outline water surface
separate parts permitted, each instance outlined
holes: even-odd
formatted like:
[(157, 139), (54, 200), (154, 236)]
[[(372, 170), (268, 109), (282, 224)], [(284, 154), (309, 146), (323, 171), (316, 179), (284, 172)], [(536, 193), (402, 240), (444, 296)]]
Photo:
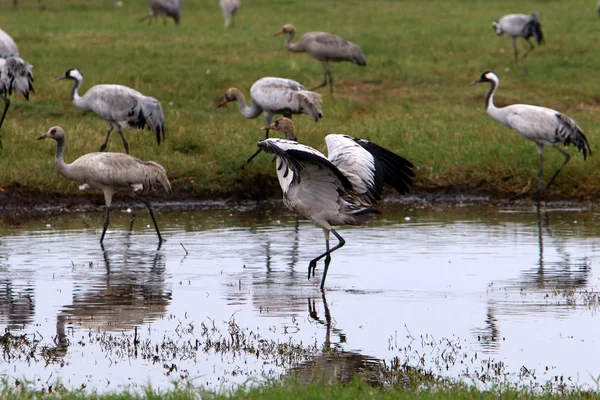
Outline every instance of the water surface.
[[(306, 279), (309, 260), (324, 251), (323, 231), (275, 203), (234, 209), (158, 211), (157, 218), (167, 242), (160, 248), (146, 211), (139, 209), (131, 230), (130, 213), (115, 211), (103, 248), (99, 244), (103, 212), (71, 214), (20, 221), (4, 221), (0, 230), (0, 328), (14, 335), (26, 334), (35, 350), (29, 354), (17, 349), (3, 353), (1, 373), (46, 388), (58, 379), (69, 388), (88, 387), (99, 391), (142, 387), (150, 383), (157, 389), (170, 387), (173, 379), (183, 379), (213, 389), (281, 375), (298, 366), (309, 371), (317, 365), (344, 375), (369, 362), (399, 360), (446, 376), (461, 377), (480, 383), (485, 371), (524, 384), (548, 381), (595, 386), (594, 379), (600, 376), (600, 324), (598, 318), (598, 251), (600, 236), (597, 211), (585, 208), (548, 208), (538, 217), (534, 208), (498, 208), (476, 207), (437, 209), (388, 204), (378, 218), (367, 226), (338, 229), (347, 245), (334, 253), (324, 294), (318, 288), (323, 265), (319, 262), (316, 278)], [(281, 348), (295, 349), (288, 358), (277, 355)], [(333, 350), (338, 356), (336, 369), (328, 356)]]

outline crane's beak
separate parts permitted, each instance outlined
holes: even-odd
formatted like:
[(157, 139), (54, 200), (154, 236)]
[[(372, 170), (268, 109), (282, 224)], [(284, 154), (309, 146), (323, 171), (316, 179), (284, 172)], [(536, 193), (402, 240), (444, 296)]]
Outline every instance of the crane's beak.
[(37, 138), (37, 140), (41, 140), (47, 138), (46, 134), (43, 135)]
[(478, 79), (477, 79), (473, 81), (468, 85), (471, 86), (478, 83), (485, 82), (480, 78)]
[(217, 106), (217, 108), (226, 107), (228, 102), (226, 98), (227, 97), (223, 97), (223, 99), (221, 100)]
[(275, 123), (271, 123), (270, 125), (265, 126), (260, 129), (261, 130), (276, 130), (276, 128)]
[(283, 31), (283, 29), (273, 34), (273, 37), (277, 37), (276, 36), (286, 33)]
[(59, 81), (67, 78), (66, 77), (65, 75), (61, 75), (61, 76), (53, 80), (53, 82)]

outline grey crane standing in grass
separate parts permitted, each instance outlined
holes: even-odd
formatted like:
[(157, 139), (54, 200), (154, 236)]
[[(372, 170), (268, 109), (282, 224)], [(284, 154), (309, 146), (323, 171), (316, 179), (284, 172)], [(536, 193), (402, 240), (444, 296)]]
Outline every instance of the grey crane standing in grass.
[[(492, 118), (517, 132), (521, 136), (536, 143), (539, 158), (538, 182), (540, 195), (547, 190), (570, 159), (570, 154), (556, 146), (557, 142), (566, 146), (570, 144), (575, 145), (582, 154), (585, 160), (592, 152), (583, 131), (573, 119), (555, 110), (538, 106), (522, 104), (515, 104), (500, 108), (495, 106), (493, 99), (500, 82), (499, 78), (494, 72), (488, 71), (482, 74), (480, 78), (472, 82), (471, 85), (478, 83), (490, 83), (490, 88), (485, 99), (485, 107), (487, 112)], [(544, 187), (543, 182), (543, 154), (544, 146), (551, 146), (564, 156), (564, 161)]]
[(180, 21), (181, 0), (148, 0), (149, 11), (148, 15), (141, 18), (138, 22), (141, 22), (147, 19), (149, 24), (151, 23), (154, 18), (163, 17), (163, 21), (166, 26), (167, 21), (167, 17), (171, 17), (178, 26)]
[[(272, 124), (263, 128), (283, 132), (286, 139), (269, 138), (258, 142), (258, 147), (266, 152), (275, 154), (278, 179), (283, 192), (283, 202), (289, 209), (297, 212), (310, 219), (324, 230), (326, 251), (309, 262), (308, 277), (314, 276), (317, 262), (325, 256), (324, 270), (320, 288), (324, 287), (332, 252), (344, 246), (345, 241), (332, 226), (349, 225), (360, 225), (371, 219), (377, 211), (373, 207), (381, 198), (384, 184), (390, 184), (401, 194), (407, 193), (414, 177), (413, 166), (408, 160), (374, 143), (344, 135), (334, 134), (325, 136), (329, 157), (310, 147), (297, 142), (294, 126), (291, 120), (286, 118), (280, 118)], [(330, 231), (340, 242), (330, 250), (329, 243)]]
[(220, 0), (219, 2), (221, 10), (223, 14), (225, 22), (224, 23), (225, 28), (227, 28), (233, 23), (233, 19), (235, 15), (241, 4), (241, 0)]
[[(258, 80), (253, 84), (250, 90), (250, 94), (252, 99), (252, 105), (248, 107), (244, 95), (236, 88), (229, 88), (218, 107), (224, 107), (228, 102), (237, 101), (238, 107), (243, 116), (250, 119), (258, 117), (263, 112), (266, 126), (271, 123), (272, 119), (275, 114), (281, 114), (291, 119), (293, 114), (306, 114), (316, 122), (323, 117), (321, 106), (321, 95), (317, 93), (305, 89), (304, 86), (294, 80), (274, 77), (266, 77)], [(252, 160), (260, 151), (260, 148), (249, 158), (244, 166), (251, 162)], [(270, 137), (268, 129), (266, 132), (266, 138)]]
[[(19, 57), (19, 52), (16, 44), (10, 35), (0, 29), (0, 99), (4, 100), (5, 106), (0, 119), (0, 130), (10, 105), (10, 101), (8, 97), (14, 91), (22, 94), (29, 101), (29, 92), (35, 92), (32, 84), (34, 80), (32, 66)], [(2, 148), (1, 135), (0, 137), (0, 148)]]
[(142, 129), (146, 126), (155, 133), (158, 144), (165, 139), (164, 115), (159, 101), (153, 97), (145, 96), (139, 92), (126, 86), (111, 84), (94, 85), (83, 96), (79, 96), (78, 91), (83, 82), (83, 75), (78, 69), (70, 69), (54, 81), (66, 79), (75, 80), (71, 94), (73, 105), (85, 111), (91, 111), (109, 122), (109, 129), (99, 151), (105, 151), (112, 130), (116, 129), (122, 140), (125, 151), (129, 155), (129, 145), (121, 129), (137, 128)]
[(340, 37), (329, 33), (315, 31), (306, 33), (295, 43), (291, 43), (296, 33), (296, 28), (291, 24), (286, 24), (277, 32), (273, 35), (287, 34), (288, 36), (285, 41), (285, 45), (288, 50), (294, 52), (306, 52), (322, 64), (324, 71), (324, 80), (321, 84), (309, 90), (314, 90), (326, 86), (329, 79), (330, 91), (332, 95), (333, 92), (333, 79), (329, 67), (329, 62), (334, 62), (349, 61), (360, 66), (367, 66), (367, 61), (365, 55), (359, 46)]
[(518, 61), (518, 53), (516, 41), (518, 37), (523, 37), (529, 45), (529, 47), (524, 54), (523, 58), (527, 56), (527, 55), (534, 47), (530, 40), (533, 35), (536, 39), (539, 46), (544, 42), (539, 16), (535, 11), (529, 15), (521, 14), (510, 14), (503, 17), (498, 21), (494, 21), (492, 25), (497, 35), (501, 35), (505, 33), (511, 38), (514, 51), (515, 61)]
[[(143, 161), (124, 153), (97, 152), (85, 154), (68, 165), (64, 160), (64, 152), (66, 144), (66, 135), (62, 128), (56, 126), (49, 129), (47, 133), (38, 138), (38, 140), (49, 138), (55, 140), (57, 144), (55, 159), (55, 166), (58, 173), (69, 180), (82, 183), (92, 188), (103, 190), (105, 201), (106, 215), (100, 240), (102, 244), (107, 229), (110, 223), (110, 216), (113, 194), (120, 193), (134, 196), (136, 191), (152, 190), (161, 185), (168, 193), (172, 189), (165, 170), (160, 164), (150, 161)], [(163, 242), (150, 202), (142, 197), (138, 197), (148, 209), (159, 239), (159, 244)]]

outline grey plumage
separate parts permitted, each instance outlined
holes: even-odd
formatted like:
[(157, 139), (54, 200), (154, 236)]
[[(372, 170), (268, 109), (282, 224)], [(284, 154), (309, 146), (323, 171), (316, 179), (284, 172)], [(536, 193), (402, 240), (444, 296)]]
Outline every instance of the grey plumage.
[(224, 24), (225, 28), (229, 27), (233, 23), (233, 19), (241, 4), (241, 0), (219, 0), (219, 4), (224, 17)]
[[(34, 80), (33, 73), (33, 67), (19, 56), (19, 52), (16, 44), (12, 38), (5, 32), (0, 29), (0, 99), (4, 100), (5, 106), (0, 119), (0, 130), (3, 123), (10, 104), (9, 96), (15, 91), (22, 94), (29, 101), (29, 93), (35, 91), (32, 84)], [(0, 138), (0, 148), (2, 147), (1, 136)]]
[[(586, 137), (583, 131), (573, 119), (555, 110), (543, 107), (523, 104), (515, 104), (500, 108), (494, 106), (493, 97), (499, 85), (499, 77), (494, 73), (490, 71), (483, 73), (480, 78), (470, 83), (491, 83), (485, 101), (486, 112), (494, 119), (512, 129), (523, 137), (536, 143), (539, 157), (538, 183), (540, 194), (549, 188), (551, 184), (570, 159), (570, 154), (556, 146), (557, 143), (576, 146), (585, 159), (592, 153)], [(551, 146), (561, 153), (565, 158), (562, 164), (550, 179), (544, 188), (543, 183), (543, 152), (544, 146)]]
[(125, 152), (129, 154), (129, 146), (121, 129), (128, 129), (133, 128), (142, 129), (146, 126), (155, 133), (158, 145), (165, 139), (164, 116), (160, 102), (153, 97), (145, 96), (139, 92), (126, 86), (106, 84), (96, 85), (89, 89), (83, 96), (79, 96), (78, 91), (83, 81), (83, 75), (78, 69), (70, 69), (55, 80), (72, 79), (74, 83), (71, 94), (73, 105), (85, 111), (92, 111), (100, 117), (108, 121), (110, 125), (104, 143), (100, 146), (100, 151), (105, 150), (112, 130), (116, 129), (120, 135), (124, 146)]
[[(332, 227), (342, 225), (360, 225), (370, 220), (377, 211), (373, 207), (381, 198), (384, 184), (390, 184), (401, 194), (407, 193), (412, 184), (413, 166), (408, 160), (384, 148), (366, 140), (357, 139), (347, 135), (326, 135), (326, 139), (329, 157), (310, 147), (297, 142), (294, 126), (290, 119), (281, 118), (262, 129), (271, 129), (285, 133), (286, 139), (268, 138), (257, 143), (260, 150), (277, 155), (276, 165), (279, 182), (283, 192), (283, 202), (288, 208), (305, 216), (323, 229), (326, 245), (326, 252), (311, 260), (309, 264), (308, 274), (314, 276), (317, 261), (325, 256), (325, 265), (321, 286), (323, 290), (331, 257), (331, 253), (344, 245), (345, 241)], [(329, 245), (329, 235), (330, 231), (340, 242), (330, 250)]]
[(148, 19), (149, 25), (154, 18), (162, 17), (165, 25), (168, 17), (173, 18), (176, 24), (179, 25), (180, 21), (181, 4), (181, 0), (148, 0), (149, 11), (148, 15), (143, 17), (139, 20), (140, 22)]
[[(168, 192), (172, 189), (164, 168), (160, 164), (150, 161), (143, 161), (124, 153), (106, 153), (100, 152), (85, 154), (68, 165), (64, 160), (64, 152), (66, 145), (66, 135), (62, 128), (54, 126), (46, 134), (41, 136), (38, 140), (49, 138), (57, 142), (55, 161), (56, 171), (65, 178), (103, 191), (105, 199), (106, 215), (100, 242), (102, 243), (108, 226), (110, 222), (110, 214), (113, 194), (120, 193), (134, 196), (136, 191), (146, 191), (153, 190), (161, 186)], [(163, 240), (158, 227), (150, 204), (148, 200), (141, 198), (142, 202), (147, 206), (154, 224), (155, 229), (161, 244)]]
[(314, 31), (305, 33), (296, 43), (290, 43), (296, 33), (296, 28), (291, 24), (285, 24), (274, 36), (284, 34), (288, 35), (285, 41), (285, 45), (288, 50), (294, 52), (306, 52), (322, 64), (324, 71), (324, 80), (321, 84), (309, 90), (314, 90), (326, 86), (329, 78), (330, 92), (333, 93), (333, 80), (329, 68), (329, 62), (335, 62), (348, 61), (360, 66), (366, 66), (367, 62), (366, 58), (359, 45), (348, 41), (338, 36), (325, 32)]
[(13, 56), (17, 57), (20, 55), (18, 48), (16, 44), (10, 35), (9, 35), (4, 31), (0, 29), (0, 58), (7, 58)]
[[(219, 107), (225, 106), (228, 102), (237, 101), (238, 107), (241, 114), (250, 119), (258, 117), (262, 113), (264, 113), (265, 125), (271, 124), (274, 115), (281, 114), (289, 118), (294, 114), (306, 114), (316, 122), (323, 117), (321, 106), (322, 99), (320, 94), (305, 89), (304, 86), (294, 80), (274, 77), (266, 77), (258, 80), (253, 84), (250, 90), (252, 102), (251, 106), (247, 105), (245, 97), (237, 88), (229, 88), (221, 101)], [(246, 164), (250, 162), (259, 152), (258, 150), (254, 155), (250, 157)], [(267, 129), (266, 136), (268, 138), (269, 133)]]
[(530, 40), (530, 38), (534, 36), (539, 46), (544, 42), (544, 38), (541, 27), (539, 16), (536, 12), (532, 12), (530, 15), (520, 14), (510, 14), (503, 17), (498, 21), (494, 21), (492, 25), (495, 31), (499, 35), (505, 33), (510, 37), (513, 45), (515, 60), (518, 60), (518, 52), (516, 42), (517, 37), (523, 37), (529, 45), (529, 47), (524, 54), (523, 58), (527, 56), (527, 55), (534, 47)]

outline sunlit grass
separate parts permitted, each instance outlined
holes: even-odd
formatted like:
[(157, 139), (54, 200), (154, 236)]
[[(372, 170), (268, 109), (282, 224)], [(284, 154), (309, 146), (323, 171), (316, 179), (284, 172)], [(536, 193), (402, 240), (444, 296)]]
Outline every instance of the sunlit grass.
[[(146, 11), (145, 2), (126, 1), (118, 8), (113, 0), (42, 0), (48, 10), (40, 12), (36, 0), (22, 1), (20, 11), (5, 9), (0, 18), (0, 26), (17, 40), (22, 57), (34, 65), (36, 94), (28, 101), (15, 97), (1, 133), (4, 146), (0, 153), (0, 187), (16, 182), (31, 188), (76, 193), (78, 188), (53, 171), (54, 143), (34, 140), (54, 125), (61, 125), (68, 134), (67, 161), (99, 148), (109, 124), (92, 114), (85, 115), (70, 103), (70, 82), (51, 82), (69, 68), (78, 68), (86, 75), (81, 93), (97, 83), (117, 83), (130, 86), (161, 101), (166, 115), (167, 143), (158, 147), (151, 132), (126, 131), (133, 155), (163, 163), (174, 185), (201, 195), (226, 194), (254, 189), (261, 176), (269, 176), (268, 184), (276, 185), (269, 156), (260, 157), (245, 171), (236, 169), (254, 150), (264, 121), (262, 117), (246, 121), (234, 105), (216, 110), (216, 103), (229, 87), (236, 86), (248, 96), (251, 83), (264, 76), (279, 76), (298, 80), (310, 88), (322, 80), (321, 65), (307, 55), (286, 52), (282, 37), (271, 37), (285, 23), (295, 23), (299, 34), (312, 30), (328, 31), (360, 44), (369, 60), (365, 69), (348, 63), (331, 64), (336, 89), (333, 99), (324, 88), (324, 117), (318, 124), (303, 116), (295, 118), (299, 138), (305, 143), (325, 151), (323, 137), (329, 133), (345, 133), (373, 140), (409, 158), (417, 167), (416, 185), (427, 189), (454, 186), (511, 194), (536, 185), (537, 158), (534, 146), (487, 116), (482, 105), (487, 86), (466, 86), (486, 70), (496, 70), (502, 81), (496, 100), (500, 105), (518, 102), (551, 106), (575, 118), (584, 129), (594, 151), (596, 139), (595, 126), (600, 105), (600, 84), (596, 78), (600, 58), (595, 41), (599, 21), (593, 4), (582, 0), (563, 2), (531, 1), (379, 1), (255, 0), (243, 4), (233, 28), (224, 31), (221, 13), (214, 1), (189, 0), (184, 3), (181, 26), (136, 22)], [(519, 65), (513, 63), (510, 39), (494, 35), (490, 22), (508, 13), (539, 11), (547, 41)], [(600, 193), (600, 169), (595, 154), (586, 161), (571, 148), (572, 160), (552, 187), (555, 195), (586, 196)], [(546, 149), (546, 172), (559, 166), (562, 156), (552, 149)], [(112, 135), (108, 151), (123, 151), (118, 135)]]

